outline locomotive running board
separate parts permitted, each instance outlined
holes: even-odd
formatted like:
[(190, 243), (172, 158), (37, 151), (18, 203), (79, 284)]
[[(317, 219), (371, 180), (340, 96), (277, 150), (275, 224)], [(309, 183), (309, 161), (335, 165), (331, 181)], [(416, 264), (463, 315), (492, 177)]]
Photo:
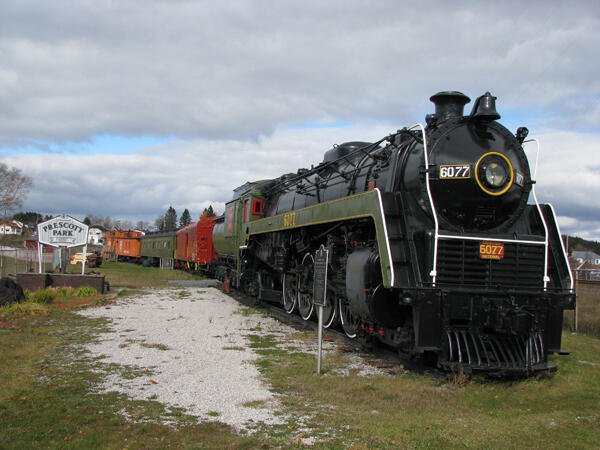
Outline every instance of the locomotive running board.
[(246, 245), (252, 235), (290, 230), (304, 227), (371, 217), (373, 219), (376, 235), (384, 287), (390, 288), (394, 286), (395, 276), (393, 261), (381, 192), (378, 188), (364, 192), (332, 200), (250, 222), (245, 229)]

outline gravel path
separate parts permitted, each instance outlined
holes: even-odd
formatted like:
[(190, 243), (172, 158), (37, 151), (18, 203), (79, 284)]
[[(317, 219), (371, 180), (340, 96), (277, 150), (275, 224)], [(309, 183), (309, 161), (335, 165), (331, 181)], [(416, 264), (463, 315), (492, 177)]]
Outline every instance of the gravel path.
[(271, 392), (253, 363), (258, 357), (248, 346), (248, 340), (242, 335), (249, 334), (251, 329), (260, 325), (261, 333), (286, 335), (295, 331), (273, 319), (254, 314), (248, 315), (241, 313), (246, 309), (234, 300), (213, 288), (189, 288), (156, 290), (148, 294), (121, 300), (107, 307), (85, 309), (79, 313), (85, 316), (110, 318), (113, 332), (100, 335), (99, 342), (85, 347), (94, 356), (104, 356), (103, 362), (130, 366), (144, 370), (151, 370), (151, 375), (127, 379), (111, 373), (100, 387), (100, 391), (117, 391), (139, 400), (156, 400), (168, 406), (183, 408), (188, 414), (196, 416), (202, 421), (215, 420), (229, 424), (239, 431), (248, 431), (253, 423), (277, 424), (285, 419), (278, 414), (278, 398)]

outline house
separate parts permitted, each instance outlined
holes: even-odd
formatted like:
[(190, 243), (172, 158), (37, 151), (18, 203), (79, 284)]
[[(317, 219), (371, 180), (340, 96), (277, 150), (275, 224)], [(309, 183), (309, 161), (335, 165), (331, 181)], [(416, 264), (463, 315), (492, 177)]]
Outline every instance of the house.
[(23, 223), (15, 220), (9, 220), (11, 221), (4, 220), (6, 221), (0, 221), (0, 234), (9, 235), (21, 235), (23, 232)]
[(570, 254), (579, 264), (586, 263), (593, 265), (600, 265), (600, 255), (597, 254), (591, 251), (574, 251)]
[(104, 232), (99, 228), (97, 228), (93, 227), (95, 228), (89, 228), (88, 235), (88, 244), (97, 245), (98, 245), (102, 244), (104, 236)]

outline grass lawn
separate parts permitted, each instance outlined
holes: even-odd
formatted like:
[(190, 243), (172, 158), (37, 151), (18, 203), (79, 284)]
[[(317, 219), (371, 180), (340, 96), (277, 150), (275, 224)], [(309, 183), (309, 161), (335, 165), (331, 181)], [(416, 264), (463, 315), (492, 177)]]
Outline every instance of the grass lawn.
[[(255, 435), (240, 436), (227, 426), (217, 422), (200, 424), (180, 410), (169, 410), (156, 402), (131, 400), (120, 394), (97, 394), (94, 388), (104, 374), (118, 374), (123, 377), (150, 376), (138, 373), (131, 367), (109, 365), (84, 353), (80, 345), (99, 338), (107, 330), (105, 321), (77, 316), (68, 307), (49, 306), (31, 315), (0, 313), (0, 448), (150, 448), (166, 447), (239, 448), (300, 447), (311, 444), (321, 448), (455, 448), (459, 447), (494, 448), (596, 448), (600, 440), (600, 339), (564, 332), (564, 348), (573, 352), (568, 356), (552, 356), (550, 361), (559, 365), (558, 373), (521, 380), (492, 381), (477, 377), (469, 379), (449, 377), (448, 381), (409, 373), (399, 368), (387, 369), (392, 374), (370, 377), (359, 376), (351, 367), (347, 376), (338, 375), (338, 369), (347, 369), (354, 354), (342, 352), (327, 356), (323, 360), (324, 376), (316, 376), (316, 358), (301, 343), (315, 343), (315, 332), (298, 332), (289, 337), (285, 347), (281, 345), (281, 338), (267, 335), (258, 327), (246, 332), (249, 343), (261, 357), (256, 362), (263, 376), (278, 394), (287, 422), (277, 426), (257, 426)], [(146, 273), (164, 273), (169, 271), (125, 265), (121, 272), (132, 271), (135, 281), (128, 284), (124, 273), (117, 273), (120, 265), (107, 265), (102, 272), (115, 277), (111, 284), (142, 288)]]
[[(168, 280), (195, 280), (202, 279), (202, 277), (178, 270), (165, 270), (154, 267), (144, 267), (140, 265), (116, 262), (103, 262), (101, 266), (96, 268), (90, 269), (105, 275), (105, 279), (109, 282), (111, 286), (134, 288), (155, 287), (166, 286)], [(69, 265), (67, 268), (69, 272), (77, 273), (81, 273), (81, 265)]]

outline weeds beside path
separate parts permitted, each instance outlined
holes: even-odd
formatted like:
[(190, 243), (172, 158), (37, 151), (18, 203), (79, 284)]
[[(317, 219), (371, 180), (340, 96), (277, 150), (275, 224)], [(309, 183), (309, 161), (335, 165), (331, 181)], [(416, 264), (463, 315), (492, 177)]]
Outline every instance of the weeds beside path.
[[(492, 381), (476, 377), (459, 383), (444, 382), (394, 368), (389, 375), (362, 376), (351, 366), (356, 354), (339, 352), (326, 355), (323, 362), (324, 376), (315, 375), (316, 363), (312, 349), (315, 339), (313, 332), (297, 332), (282, 342), (259, 327), (248, 332), (249, 345), (261, 356), (256, 363), (264, 378), (280, 397), (280, 402), (290, 420), (281, 426), (258, 426), (253, 436), (239, 436), (229, 426), (216, 422), (199, 423), (180, 410), (168, 410), (156, 401), (134, 401), (118, 393), (98, 394), (95, 388), (107, 371), (124, 377), (139, 376), (132, 367), (109, 365), (82, 351), (84, 345), (97, 339), (108, 330), (106, 320), (82, 317), (69, 310), (74, 304), (61, 308), (51, 306), (41, 312), (4, 314), (0, 321), (0, 448), (136, 448), (185, 447), (220, 448), (299, 447), (306, 445), (327, 448), (404, 448), (477, 447), (594, 448), (600, 441), (600, 339), (564, 332), (564, 348), (573, 352), (568, 356), (551, 356), (551, 362), (559, 365), (558, 373), (524, 380)], [(132, 266), (131, 281), (119, 283), (135, 289), (144, 287), (147, 268)], [(127, 281), (129, 266), (122, 268), (107, 263), (106, 275)], [(91, 304), (104, 304), (105, 299)]]
[[(92, 360), (81, 349), (81, 345), (93, 339), (105, 330), (103, 321), (84, 318), (66, 310), (55, 308), (49, 314), (41, 316), (4, 317), (0, 319), (0, 389), (0, 448), (156, 448), (172, 445), (177, 447), (198, 446), (211, 448), (240, 447), (256, 447), (259, 443), (254, 439), (237, 436), (229, 427), (216, 423), (198, 424), (176, 411), (167, 411), (157, 402), (133, 401), (115, 393), (97, 395), (94, 388), (100, 381), (99, 361)], [(173, 416), (173, 422), (181, 424), (183, 432), (175, 427), (161, 424), (162, 417)], [(122, 372), (128, 368), (112, 367), (114, 371)]]

